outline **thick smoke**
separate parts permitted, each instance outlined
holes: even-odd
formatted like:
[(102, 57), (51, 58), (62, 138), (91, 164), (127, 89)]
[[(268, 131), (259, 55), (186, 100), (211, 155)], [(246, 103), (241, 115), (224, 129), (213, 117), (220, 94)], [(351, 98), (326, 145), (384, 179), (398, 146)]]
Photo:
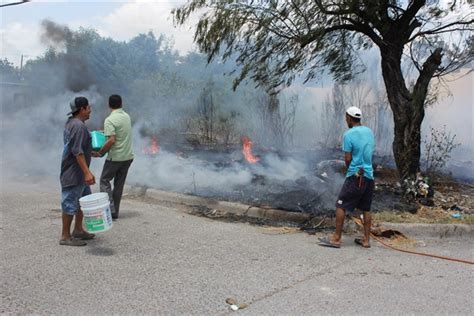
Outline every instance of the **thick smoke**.
[[(95, 82), (84, 56), (79, 53), (85, 39), (70, 30), (67, 26), (58, 24), (49, 20), (43, 20), (41, 24), (41, 33), (40, 38), (42, 43), (49, 47), (59, 54), (60, 58), (57, 64), (53, 67), (58, 68), (59, 71), (54, 75), (63, 74), (65, 87), (66, 89), (74, 92), (78, 92), (89, 89)], [(69, 53), (66, 55), (61, 55), (61, 52)], [(78, 50), (76, 54), (75, 50)]]
[[(40, 96), (30, 91), (24, 103), (17, 100), (7, 98), (13, 91), (4, 91), (2, 101), (2, 124), (1, 129), (2, 159), (2, 182), (11, 180), (31, 182), (47, 180), (54, 181), (59, 179), (60, 163), (63, 146), (63, 128), (67, 118), (67, 114), (70, 110), (69, 103), (77, 95), (70, 91), (65, 91), (53, 96)], [(88, 97), (91, 104), (103, 104), (103, 98), (94, 90), (82, 92)], [(97, 118), (93, 117), (87, 124), (98, 126)]]
[(40, 36), (41, 42), (47, 46), (51, 46), (57, 49), (66, 49), (67, 43), (71, 43), (73, 39), (73, 33), (68, 27), (64, 25), (60, 25), (50, 20), (45, 20), (41, 21), (42, 32)]
[[(280, 106), (289, 106), (277, 117), (281, 133), (292, 137), (280, 148), (273, 148), (263, 125), (268, 116), (261, 106), (254, 106), (253, 94), (245, 94), (250, 90), (237, 89), (237, 94), (213, 95), (215, 105), (221, 105), (220, 110), (237, 113), (215, 121), (232, 130), (230, 146), (225, 148), (226, 154), (203, 150), (195, 153), (190, 148), (188, 132), (180, 127), (196, 123), (196, 108), (202, 90), (194, 91), (192, 85), (179, 91), (172, 89), (182, 84), (177, 78), (164, 76), (157, 81), (138, 80), (130, 82), (131, 96), (124, 96), (124, 109), (132, 115), (133, 123), (135, 161), (130, 170), (128, 183), (197, 194), (208, 194), (222, 190), (230, 192), (253, 184), (256, 176), (265, 178), (266, 183), (287, 183), (291, 186), (305, 178), (315, 178), (315, 156), (319, 148), (327, 148), (328, 135), (334, 136), (334, 148), (340, 148), (340, 139), (345, 126), (343, 113), (332, 112), (328, 117), (327, 101), (332, 92), (332, 86), (316, 87), (294, 86), (281, 96)], [(2, 183), (12, 179), (30, 182), (48, 179), (58, 182), (62, 147), (62, 134), (69, 102), (76, 96), (82, 95), (88, 98), (94, 110), (87, 124), (91, 130), (100, 130), (108, 113), (107, 102), (108, 95), (93, 85), (96, 81), (81, 54), (83, 40), (67, 27), (45, 20), (43, 24), (42, 42), (54, 48), (59, 57), (54, 64), (47, 65), (49, 73), (56, 74), (57, 90), (46, 94), (38, 86), (19, 84), (13, 87), (2, 87), (1, 163)], [(383, 99), (376, 87), (381, 83), (379, 71), (372, 70), (362, 87), (372, 87), (371, 93), (360, 105), (369, 116), (365, 122), (375, 129), (383, 127), (377, 140), (379, 153), (390, 153), (392, 120), (390, 113), (369, 112), (379, 106)], [(453, 130), (462, 137), (463, 145), (473, 149), (472, 120), (466, 122), (465, 107), (470, 108), (472, 117), (472, 93), (470, 99), (459, 101), (465, 106), (446, 123), (464, 131)], [(251, 165), (244, 161), (238, 141), (243, 135), (254, 139), (255, 151), (262, 156), (259, 163)], [(174, 135), (159, 138), (160, 152), (154, 156), (144, 154), (143, 150), (154, 135)], [(445, 115), (436, 115), (429, 109), (427, 124), (443, 124)], [(91, 168), (98, 180), (105, 159), (93, 159)], [(331, 186), (338, 186), (343, 178), (333, 174)], [(188, 148), (189, 155), (180, 153), (180, 146)], [(183, 97), (176, 94), (185, 90), (193, 90)], [(466, 157), (464, 151), (460, 151), (457, 157)], [(343, 108), (354, 105), (350, 99), (348, 104), (344, 104)], [(36, 78), (33, 82), (41, 83), (44, 78)], [(338, 152), (335, 158), (342, 158), (342, 153)], [(318, 182), (310, 180), (311, 185)], [(299, 98), (291, 99), (296, 94)], [(292, 113), (293, 104), (296, 110)]]
[[(184, 157), (179, 154), (161, 149), (157, 155), (151, 156), (143, 153), (143, 149), (149, 139), (140, 137), (139, 124), (133, 127), (134, 139), (134, 150), (136, 157), (129, 174), (128, 183), (132, 184), (198, 194), (206, 194), (223, 191), (232, 191), (239, 187), (251, 185), (253, 177), (257, 174), (264, 177), (268, 183), (275, 182), (294, 181), (314, 172), (305, 161), (304, 156), (300, 160), (290, 157), (282, 158), (274, 154), (266, 154), (259, 164), (251, 165), (244, 161), (240, 148), (217, 159), (213, 159), (211, 154)], [(36, 100), (19, 109), (12, 106), (3, 109), (1, 141), (2, 145), (2, 181), (6, 182), (10, 180), (32, 182), (47, 180), (59, 181), (60, 161), (63, 145), (63, 129), (69, 110), (69, 103), (75, 96), (83, 95), (88, 98), (93, 108), (90, 120), (86, 122), (90, 130), (101, 129), (103, 120), (108, 113), (103, 111), (106, 107), (106, 98), (96, 91), (92, 89), (77, 94), (71, 91), (66, 91), (57, 95)], [(92, 159), (91, 168), (97, 179), (99, 179), (104, 159)], [(225, 168), (213, 162), (226, 162)], [(98, 184), (93, 188), (98, 191)]]
[[(308, 175), (311, 171), (305, 163), (291, 158), (280, 158), (272, 154), (265, 156), (260, 164), (250, 165), (242, 161), (230, 163), (224, 168), (214, 164), (208, 160), (191, 157), (183, 158), (176, 154), (165, 151), (161, 151), (156, 157), (149, 157), (139, 154), (135, 160), (130, 174), (129, 181), (136, 184), (162, 188), (184, 192), (202, 194), (207, 194), (208, 192), (231, 191), (238, 187), (250, 185), (255, 174), (265, 177), (267, 182), (276, 181), (293, 181)], [(229, 163), (233, 155), (228, 155)], [(234, 157), (241, 153), (236, 152)]]

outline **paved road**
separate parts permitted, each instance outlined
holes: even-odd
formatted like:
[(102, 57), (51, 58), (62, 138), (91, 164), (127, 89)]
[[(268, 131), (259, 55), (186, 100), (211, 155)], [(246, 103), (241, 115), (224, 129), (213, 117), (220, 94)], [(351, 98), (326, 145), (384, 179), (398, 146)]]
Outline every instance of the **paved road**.
[[(103, 233), (85, 247), (79, 248), (59, 246), (60, 220), (58, 189), (56, 185), (39, 182), (35, 184), (3, 184), (1, 193), (0, 250), (1, 256), (0, 313), (77, 314), (187, 314), (209, 315), (234, 313), (254, 315), (348, 314), (470, 314), (473, 309), (473, 266), (398, 253), (374, 244), (371, 250), (361, 249), (352, 243), (353, 236), (346, 237), (342, 249), (329, 249), (316, 246), (317, 238), (303, 233), (283, 233), (277, 230), (240, 223), (226, 223), (189, 215), (174, 207), (150, 204), (140, 200), (125, 198), (120, 218), (109, 232)], [(428, 245), (420, 250), (474, 260), (472, 240), (465, 239), (425, 240)], [(225, 302), (227, 297), (250, 305), (245, 309), (233, 313)]]

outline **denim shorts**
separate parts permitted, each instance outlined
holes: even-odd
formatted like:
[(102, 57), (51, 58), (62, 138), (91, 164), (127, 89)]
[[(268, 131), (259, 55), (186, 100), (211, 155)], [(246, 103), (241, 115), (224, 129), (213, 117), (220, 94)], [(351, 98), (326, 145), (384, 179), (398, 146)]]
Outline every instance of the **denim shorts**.
[(84, 196), (91, 194), (90, 186), (83, 184), (80, 185), (73, 186), (67, 187), (63, 187), (61, 194), (61, 205), (63, 213), (70, 215), (75, 215), (80, 207), (79, 203), (79, 199)]

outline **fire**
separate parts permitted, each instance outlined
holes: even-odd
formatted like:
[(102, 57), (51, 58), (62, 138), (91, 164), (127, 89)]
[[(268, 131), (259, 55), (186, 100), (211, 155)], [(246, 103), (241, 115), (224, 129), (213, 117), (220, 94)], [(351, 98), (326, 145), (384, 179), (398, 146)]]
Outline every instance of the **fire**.
[(248, 162), (253, 164), (254, 163), (258, 162), (260, 159), (261, 158), (255, 157), (252, 153), (252, 148), (253, 144), (251, 140), (248, 137), (244, 137), (242, 138), (243, 146), (242, 152), (245, 158)]
[(151, 141), (151, 145), (149, 146), (145, 146), (143, 150), (143, 153), (148, 154), (154, 155), (158, 153), (160, 149), (159, 144), (158, 146), (158, 141), (156, 136), (153, 136)]

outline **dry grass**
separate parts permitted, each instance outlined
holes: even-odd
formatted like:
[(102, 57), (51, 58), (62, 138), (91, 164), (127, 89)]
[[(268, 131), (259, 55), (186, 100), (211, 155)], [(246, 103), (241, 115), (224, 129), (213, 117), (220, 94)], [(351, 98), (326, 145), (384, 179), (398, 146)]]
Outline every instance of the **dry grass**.
[(383, 212), (372, 214), (375, 221), (385, 222), (404, 223), (424, 223), (439, 224), (458, 223), (474, 225), (474, 214), (462, 214), (460, 219), (456, 219), (451, 217), (452, 213), (451, 213), (439, 208), (435, 208), (421, 207), (417, 213), (418, 214), (413, 214), (405, 212), (398, 213), (388, 212)]
[(302, 231), (297, 227), (289, 227), (285, 226), (281, 227), (265, 226), (263, 228), (264, 232), (262, 233), (267, 234), (273, 235), (290, 234), (299, 233)]

